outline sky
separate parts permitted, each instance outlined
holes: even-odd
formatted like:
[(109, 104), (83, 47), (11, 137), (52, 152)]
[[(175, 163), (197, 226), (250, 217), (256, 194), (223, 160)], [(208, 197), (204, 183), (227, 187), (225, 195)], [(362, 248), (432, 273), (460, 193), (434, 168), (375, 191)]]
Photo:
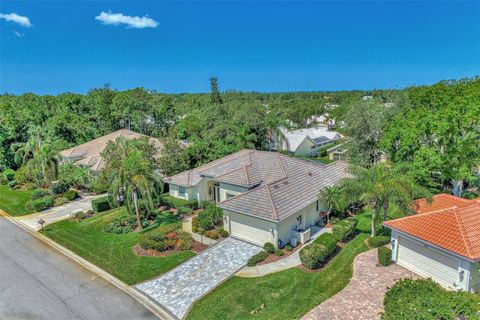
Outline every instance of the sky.
[(214, 2), (112, 1), (2, 1), (0, 5), (0, 93), (22, 94), (26, 92), (41, 94), (58, 94), (64, 92), (86, 93), (90, 89), (108, 84), (118, 90), (141, 87), (167, 93), (209, 92), (209, 77), (216, 76), (221, 90), (271, 92), (398, 88), (480, 75), (480, 2), (439, 1), (333, 2), (248, 2), (218, 1)]

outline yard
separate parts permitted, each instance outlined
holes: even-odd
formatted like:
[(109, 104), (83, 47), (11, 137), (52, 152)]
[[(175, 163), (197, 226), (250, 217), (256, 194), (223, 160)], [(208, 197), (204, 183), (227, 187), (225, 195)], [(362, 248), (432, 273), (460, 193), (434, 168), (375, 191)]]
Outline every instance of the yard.
[(353, 261), (356, 255), (367, 250), (364, 240), (368, 237), (370, 222), (369, 212), (358, 215), (359, 221), (357, 228), (361, 233), (346, 245), (324, 268), (317, 272), (307, 272), (297, 268), (292, 268), (281, 272), (258, 278), (246, 278), (234, 277), (227, 281), (195, 304), (187, 319), (287, 319), (299, 318), (311, 309), (343, 289), (349, 282), (352, 276), (353, 268)]
[(115, 217), (126, 213), (124, 208), (117, 208), (94, 216), (81, 222), (76, 222), (69, 220), (63, 221), (47, 226), (44, 231), (45, 235), (111, 274), (128, 284), (133, 284), (141, 282), (163, 273), (183, 262), (195, 254), (191, 251), (185, 251), (177, 253), (164, 257), (143, 257), (137, 256), (133, 253), (132, 247), (139, 241), (140, 233), (116, 234), (107, 233), (103, 231), (103, 226), (111, 221)]
[(20, 216), (32, 213), (33, 211), (25, 208), (26, 203), (30, 200), (33, 191), (15, 190), (11, 189), (6, 185), (0, 185), (0, 208), (4, 211), (13, 216)]

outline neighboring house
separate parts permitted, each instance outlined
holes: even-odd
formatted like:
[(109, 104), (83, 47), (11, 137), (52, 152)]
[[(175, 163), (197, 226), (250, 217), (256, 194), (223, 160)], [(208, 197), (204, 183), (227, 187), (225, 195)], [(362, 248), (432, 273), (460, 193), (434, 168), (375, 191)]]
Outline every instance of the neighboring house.
[(341, 139), (342, 135), (337, 132), (328, 130), (327, 126), (320, 126), (313, 128), (308, 128), (291, 131), (285, 129), (281, 129), (283, 136), (283, 140), (279, 141), (281, 144), (281, 149), (287, 151), (291, 152), (295, 155), (312, 156), (316, 156), (320, 149), (331, 144)]
[(462, 290), (474, 292), (478, 291), (480, 282), (479, 278), (480, 242), (480, 202), (476, 200), (468, 200), (445, 194), (440, 194), (433, 197), (433, 201), (430, 205), (425, 199), (417, 200), (415, 205), (418, 214), (385, 222), (384, 225), (392, 230), (392, 260), (405, 267), (425, 277), (430, 277), (445, 287), (454, 290)]
[(342, 144), (338, 144), (326, 150), (329, 159), (332, 160), (346, 160), (346, 152), (347, 150), (344, 143), (340, 143)]
[[(61, 151), (60, 154), (63, 160), (72, 161), (75, 165), (88, 167), (91, 171), (96, 172), (100, 171), (104, 168), (105, 164), (100, 154), (105, 148), (108, 142), (113, 141), (120, 137), (124, 138), (128, 140), (138, 139), (146, 136), (126, 129), (122, 129), (106, 135), (69, 149)], [(157, 138), (149, 138), (150, 143), (153, 144), (157, 151), (156, 157), (160, 157), (163, 144)]]
[(270, 241), (276, 246), (288, 243), (292, 237), (303, 243), (309, 239), (312, 226), (321, 220), (326, 210), (326, 205), (317, 198), (322, 188), (333, 185), (346, 176), (347, 164), (341, 161), (326, 165), (299, 159), (273, 152), (250, 150), (243, 150), (194, 169), (163, 179), (169, 186), (170, 196), (199, 201), (207, 200), (217, 202), (219, 207), (223, 209), (224, 227), (232, 236), (259, 245)]

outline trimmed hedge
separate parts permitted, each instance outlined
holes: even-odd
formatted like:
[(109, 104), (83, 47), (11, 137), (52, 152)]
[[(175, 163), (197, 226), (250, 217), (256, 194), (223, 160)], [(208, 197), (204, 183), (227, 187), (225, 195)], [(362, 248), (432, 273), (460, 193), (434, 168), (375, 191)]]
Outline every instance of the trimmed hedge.
[(389, 243), (391, 239), (389, 236), (376, 236), (368, 238), (368, 243), (369, 247), (374, 248), (380, 247), (385, 245)]
[(39, 199), (45, 196), (50, 195), (50, 194), (49, 190), (45, 189), (36, 189), (32, 192), (31, 199), (34, 200)]
[(15, 171), (9, 168), (8, 168), (3, 171), (3, 175), (7, 181), (13, 181), (15, 178)]
[(40, 211), (47, 208), (52, 207), (54, 204), (54, 198), (51, 196), (45, 196), (45, 197), (38, 199), (32, 200), (27, 203), (26, 207), (35, 211)]
[(99, 198), (98, 198), (91, 201), (93, 211), (99, 212), (106, 211), (111, 209), (111, 206), (109, 202), (108, 196), (103, 197)]
[(247, 265), (248, 266), (254, 266), (260, 262), (264, 260), (268, 257), (268, 253), (264, 252), (266, 251), (262, 251), (254, 255), (248, 260)]
[(185, 207), (190, 208), (194, 210), (198, 208), (198, 202), (195, 200), (187, 200), (173, 197), (168, 194), (163, 194), (160, 199), (161, 204), (172, 208), (176, 208)]
[(312, 244), (305, 247), (300, 251), (300, 257), (302, 264), (306, 267), (310, 269), (317, 269), (325, 265), (336, 250), (336, 244), (338, 240), (337, 235), (329, 233), (325, 233), (318, 237)]
[(275, 247), (272, 242), (266, 242), (263, 247), (263, 248), (268, 254), (272, 254), (275, 253), (276, 248)]
[(69, 190), (69, 184), (65, 183), (55, 182), (57, 183), (52, 183), (49, 188), (52, 194), (57, 195), (63, 194)]
[(396, 282), (387, 292), (384, 299), (384, 311), (381, 315), (381, 320), (414, 319), (478, 319), (480, 312), (480, 295), (466, 292), (450, 291), (443, 289), (440, 285), (429, 279), (414, 280), (408, 279), (403, 279)]
[(70, 201), (75, 200), (78, 196), (78, 192), (74, 190), (69, 190), (65, 192), (63, 196)]
[(392, 254), (392, 250), (388, 248), (384, 247), (379, 247), (378, 250), (378, 259), (379, 263), (383, 266), (387, 266), (391, 264)]
[(275, 255), (278, 256), (283, 256), (284, 254), (284, 252), (280, 249), (276, 249), (275, 251)]
[(349, 218), (342, 220), (337, 223), (334, 225), (332, 230), (339, 240), (340, 241), (345, 242), (351, 239), (354, 235), (358, 221), (354, 218)]

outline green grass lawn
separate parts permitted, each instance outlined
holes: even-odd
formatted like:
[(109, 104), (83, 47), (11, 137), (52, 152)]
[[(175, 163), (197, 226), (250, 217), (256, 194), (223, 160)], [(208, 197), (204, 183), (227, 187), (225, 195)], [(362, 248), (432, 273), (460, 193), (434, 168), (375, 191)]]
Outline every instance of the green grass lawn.
[(34, 211), (25, 209), (25, 204), (31, 199), (31, 195), (33, 191), (15, 190), (10, 189), (7, 185), (0, 185), (0, 208), (4, 211), (13, 216), (20, 216), (32, 213)]
[[(258, 278), (249, 278), (233, 277), (221, 285), (194, 305), (194, 307), (188, 316), (189, 319), (297, 319), (319, 304), (343, 289), (350, 281), (353, 271), (353, 260), (358, 254), (368, 250), (364, 242), (370, 230), (370, 213), (366, 212), (358, 216), (359, 220), (357, 228), (360, 232), (358, 236), (347, 244), (324, 268), (317, 272), (306, 272), (297, 268), (292, 268), (284, 271)], [(254, 314), (250, 313), (255, 310), (259, 311)]]
[(125, 208), (118, 208), (94, 216), (81, 222), (75, 222), (68, 220), (63, 221), (47, 226), (44, 231), (45, 235), (111, 274), (128, 284), (133, 284), (141, 282), (154, 277), (165, 272), (186, 260), (195, 254), (190, 251), (185, 251), (165, 257), (141, 257), (137, 256), (133, 253), (132, 248), (137, 242), (141, 235), (137, 233), (121, 234), (110, 234), (103, 231), (103, 225), (110, 222), (114, 217), (125, 213)]

